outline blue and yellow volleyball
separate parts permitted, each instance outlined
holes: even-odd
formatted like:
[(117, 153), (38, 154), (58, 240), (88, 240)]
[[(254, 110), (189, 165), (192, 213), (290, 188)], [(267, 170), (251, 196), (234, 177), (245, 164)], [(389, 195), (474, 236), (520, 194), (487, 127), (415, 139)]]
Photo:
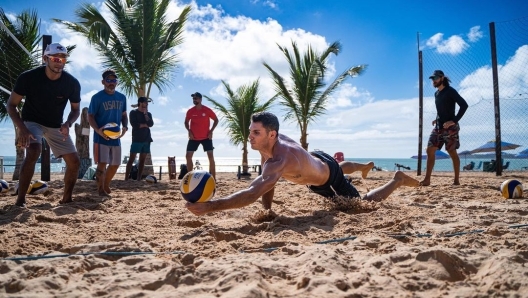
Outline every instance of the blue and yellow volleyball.
[(34, 180), (36, 181), (32, 181), (28, 189), (28, 194), (32, 194), (34, 195), (41, 194), (45, 193), (48, 189), (48, 185), (46, 182), (39, 180)]
[(216, 183), (214, 178), (209, 172), (202, 170), (195, 170), (189, 172), (183, 177), (180, 185), (180, 189), (183, 197), (186, 201), (193, 203), (206, 202), (211, 199), (214, 195), (216, 190)]
[(523, 188), (522, 184), (518, 180), (512, 179), (508, 179), (502, 183), (500, 188), (502, 196), (507, 199), (520, 198), (523, 196)]
[(111, 139), (117, 139), (121, 134), (121, 130), (119, 126), (115, 123), (111, 122), (112, 123), (107, 123), (107, 124), (103, 126), (103, 132), (105, 135)]
[(0, 185), (1, 189), (0, 191), (1, 193), (5, 193), (9, 191), (9, 186), (8, 182), (2, 179), (0, 179)]

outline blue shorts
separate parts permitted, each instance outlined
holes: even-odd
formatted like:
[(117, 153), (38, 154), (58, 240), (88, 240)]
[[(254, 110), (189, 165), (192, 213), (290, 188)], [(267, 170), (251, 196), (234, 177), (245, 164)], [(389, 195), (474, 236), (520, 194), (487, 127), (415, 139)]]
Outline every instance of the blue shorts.
[(214, 150), (213, 144), (211, 139), (206, 139), (202, 140), (189, 140), (187, 146), (187, 152), (191, 151), (193, 152), (197, 150), (200, 144), (202, 144), (204, 151), (205, 152)]
[(24, 124), (26, 127), (35, 138), (36, 140), (31, 139), (30, 143), (42, 143), (42, 138), (46, 139), (55, 157), (61, 157), (66, 154), (77, 152), (77, 150), (70, 136), (65, 136), (60, 133), (59, 128), (52, 128), (46, 127), (35, 122), (25, 121)]
[(150, 148), (150, 142), (132, 142), (130, 149), (130, 153), (151, 153)]

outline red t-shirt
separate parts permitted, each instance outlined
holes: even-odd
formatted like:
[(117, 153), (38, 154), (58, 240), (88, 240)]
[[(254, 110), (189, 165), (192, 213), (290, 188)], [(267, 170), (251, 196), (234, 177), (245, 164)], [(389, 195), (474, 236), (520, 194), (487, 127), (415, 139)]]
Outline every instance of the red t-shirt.
[(218, 119), (216, 115), (211, 109), (207, 107), (202, 105), (201, 109), (197, 109), (197, 107), (193, 107), (187, 111), (185, 121), (186, 123), (190, 120), (189, 126), (190, 130), (193, 134), (195, 140), (202, 140), (207, 139), (210, 127), (210, 119), (214, 120)]

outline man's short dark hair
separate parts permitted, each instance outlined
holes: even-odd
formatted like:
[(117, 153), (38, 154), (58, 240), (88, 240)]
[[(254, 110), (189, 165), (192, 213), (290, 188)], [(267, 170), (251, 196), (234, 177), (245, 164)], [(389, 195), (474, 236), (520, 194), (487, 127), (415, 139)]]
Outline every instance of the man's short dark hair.
[(267, 112), (260, 112), (252, 115), (252, 122), (260, 122), (267, 131), (273, 131), (279, 132), (279, 123), (278, 119), (273, 113)]

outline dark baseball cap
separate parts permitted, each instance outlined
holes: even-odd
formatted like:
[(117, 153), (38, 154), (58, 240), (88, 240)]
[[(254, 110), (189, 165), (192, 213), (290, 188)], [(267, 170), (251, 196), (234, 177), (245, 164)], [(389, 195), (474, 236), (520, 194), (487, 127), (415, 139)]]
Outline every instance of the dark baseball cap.
[(114, 70), (110, 69), (108, 69), (104, 71), (102, 75), (102, 78), (105, 79), (109, 76), (111, 75), (116, 77), (117, 79), (117, 76)]
[(435, 70), (431, 76), (428, 78), (430, 79), (434, 78), (436, 76), (440, 77), (444, 77), (444, 74), (442, 70)]
[(152, 102), (152, 99), (144, 97), (139, 97), (138, 99), (138, 103), (147, 102)]
[(191, 97), (197, 97), (202, 98), (202, 95), (198, 92), (194, 92), (196, 93), (191, 94)]

